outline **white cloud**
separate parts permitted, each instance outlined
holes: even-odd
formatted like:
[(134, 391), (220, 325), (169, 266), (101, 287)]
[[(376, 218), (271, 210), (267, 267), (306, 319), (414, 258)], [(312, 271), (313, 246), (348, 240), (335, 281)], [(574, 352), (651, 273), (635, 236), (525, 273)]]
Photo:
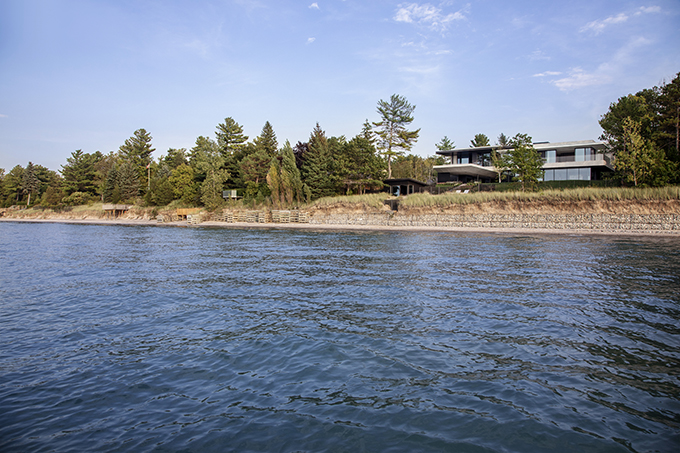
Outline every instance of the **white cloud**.
[(315, 2), (310, 5), (309, 6), (310, 9), (315, 9), (320, 10), (320, 8), (318, 4), (318, 3)]
[(569, 76), (556, 80), (550, 81), (562, 91), (569, 91), (575, 89), (591, 86), (607, 84), (621, 78), (621, 74), (625, 74), (630, 66), (638, 64), (640, 58), (639, 53), (641, 49), (654, 43), (643, 37), (633, 37), (611, 57), (611, 59), (600, 64), (597, 69), (591, 72), (587, 72), (579, 68), (572, 69)]
[(307, 39), (307, 44), (313, 44), (311, 43), (315, 42), (316, 38), (315, 37), (311, 37)]
[(551, 71), (546, 71), (546, 72), (535, 74), (534, 73), (533, 77), (538, 77), (555, 76), (563, 74), (561, 72)]
[(445, 31), (453, 21), (466, 19), (464, 14), (460, 11), (454, 13), (444, 14), (441, 9), (427, 3), (420, 5), (416, 3), (411, 3), (407, 4), (400, 4), (398, 9), (395, 14), (393, 19), (398, 22), (412, 23), (416, 23), (441, 32)]
[(596, 72), (592, 73), (587, 73), (580, 68), (574, 68), (569, 76), (551, 82), (562, 91), (568, 91), (589, 86), (605, 84), (612, 80), (611, 76), (604, 74), (600, 74)]
[[(602, 20), (598, 20), (590, 22), (580, 29), (581, 32), (585, 32), (590, 31), (597, 35), (603, 32), (608, 26), (626, 22), (631, 16), (625, 13), (619, 13), (618, 15), (610, 16)], [(652, 6), (648, 7), (642, 7), (632, 14), (632, 16), (638, 16), (642, 14), (655, 13), (661, 12), (661, 8), (658, 6)]]
[(634, 15), (639, 15), (645, 13), (660, 13), (662, 9), (658, 6), (651, 6), (649, 7), (640, 7), (638, 11)]
[(0, 114), (0, 118), (8, 118), (9, 116), (4, 114)]

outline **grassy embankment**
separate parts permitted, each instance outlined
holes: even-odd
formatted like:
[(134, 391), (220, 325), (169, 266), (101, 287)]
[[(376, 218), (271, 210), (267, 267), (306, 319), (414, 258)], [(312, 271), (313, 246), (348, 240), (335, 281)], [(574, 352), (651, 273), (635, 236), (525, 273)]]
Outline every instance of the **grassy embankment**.
[[(409, 215), (444, 213), (450, 214), (479, 213), (543, 213), (547, 214), (566, 213), (675, 214), (680, 214), (680, 186), (658, 188), (592, 188), (552, 189), (536, 192), (478, 192), (465, 194), (450, 192), (438, 195), (416, 194), (398, 198), (398, 213)], [(396, 198), (384, 193), (375, 194), (329, 197), (323, 198), (300, 207), (312, 213), (389, 212), (390, 208), (385, 204), (386, 200)], [(87, 205), (76, 206), (58, 211), (38, 207), (14, 211), (5, 211), (4, 216), (13, 218), (74, 219), (104, 219), (105, 215), (100, 202)], [(164, 207), (149, 207), (133, 206), (123, 217), (127, 219), (152, 220), (160, 213), (170, 215), (178, 207), (176, 202)], [(271, 209), (267, 206), (248, 206), (240, 202), (231, 202), (226, 209)]]
[[(578, 188), (559, 190), (554, 189), (535, 192), (478, 192), (465, 194), (449, 192), (440, 195), (414, 194), (399, 199), (399, 212), (407, 214), (432, 213), (440, 212), (449, 213), (477, 213), (481, 212), (496, 213), (633, 213), (639, 214), (680, 213), (680, 186), (656, 188)], [(385, 194), (369, 194), (371, 195), (323, 198), (311, 204), (309, 209), (325, 211), (386, 210), (385, 199), (392, 198)]]

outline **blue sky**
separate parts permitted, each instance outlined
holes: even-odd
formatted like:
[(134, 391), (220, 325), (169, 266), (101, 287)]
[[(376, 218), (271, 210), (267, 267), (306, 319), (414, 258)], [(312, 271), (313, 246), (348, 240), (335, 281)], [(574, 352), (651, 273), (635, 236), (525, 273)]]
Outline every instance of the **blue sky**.
[(375, 0), (224, 0), (220, 1), (64, 0), (60, 1), (0, 0), (0, 168), (9, 169), (32, 161), (57, 171), (74, 150), (113, 152), (140, 127), (152, 133), (156, 158), (171, 148), (191, 148), (199, 135), (214, 137), (215, 125), (232, 116), (252, 139), (259, 134), (266, 120), (272, 124), (280, 143), (306, 141), (317, 121), (328, 135), (358, 135), (365, 120), (378, 121), (376, 102), (397, 92), (416, 106), (412, 127), (422, 129), (413, 153), (425, 156), (434, 154), (435, 144), (446, 134), (459, 147), (467, 147), (476, 133), (485, 133), (494, 142), (499, 134), (527, 133), (537, 141), (597, 139), (601, 132), (597, 119), (621, 96), (671, 80), (680, 70), (680, 3), (676, 0), (624, 1), (507, 1), (497, 0), (425, 2)]

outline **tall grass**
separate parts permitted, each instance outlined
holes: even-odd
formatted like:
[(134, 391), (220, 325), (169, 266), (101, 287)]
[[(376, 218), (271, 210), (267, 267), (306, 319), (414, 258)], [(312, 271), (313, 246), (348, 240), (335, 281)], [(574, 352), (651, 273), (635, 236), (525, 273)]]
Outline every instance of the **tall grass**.
[(553, 202), (596, 201), (647, 201), (680, 200), (680, 187), (675, 186), (656, 188), (615, 188), (607, 187), (597, 188), (593, 187), (558, 190), (553, 189), (540, 192), (479, 192), (466, 194), (456, 193), (447, 193), (439, 195), (421, 194), (414, 194), (405, 198), (400, 202), (400, 206), (409, 207), (443, 207), (453, 205), (460, 205), (489, 202), (530, 202), (534, 201)]
[(360, 204), (375, 208), (380, 208), (384, 205), (384, 201), (391, 197), (385, 193), (379, 193), (377, 194), (354, 195), (346, 196), (324, 197), (314, 201), (309, 205), (310, 207), (319, 206), (329, 206), (337, 204), (343, 204), (360, 205)]

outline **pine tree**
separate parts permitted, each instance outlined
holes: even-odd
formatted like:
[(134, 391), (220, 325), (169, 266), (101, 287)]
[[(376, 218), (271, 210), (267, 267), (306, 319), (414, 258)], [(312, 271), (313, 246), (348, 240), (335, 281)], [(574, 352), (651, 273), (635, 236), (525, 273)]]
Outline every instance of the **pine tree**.
[(446, 151), (453, 150), (455, 147), (455, 143), (452, 141), (446, 136), (444, 136), (439, 143), (435, 144), (436, 148), (440, 151)]
[(373, 123), (378, 130), (376, 133), (379, 137), (378, 142), (378, 148), (387, 159), (388, 167), (388, 179), (392, 179), (391, 164), (392, 158), (399, 155), (403, 155), (405, 151), (409, 151), (417, 140), (419, 135), (420, 129), (413, 131), (407, 131), (406, 126), (413, 122), (413, 112), (415, 108), (403, 97), (393, 93), (389, 103), (383, 100), (379, 101), (377, 110), (382, 121)]
[(219, 148), (223, 156), (226, 157), (243, 148), (249, 137), (243, 134), (243, 128), (233, 118), (229, 117), (225, 118), (224, 122), (217, 125), (216, 137)]
[(254, 141), (256, 146), (261, 149), (265, 151), (270, 158), (274, 157), (276, 155), (278, 147), (278, 141), (277, 143), (276, 135), (269, 121), (266, 121), (265, 125), (264, 125), (260, 136), (256, 137)]
[[(133, 136), (127, 139), (124, 144), (119, 149), (119, 154), (124, 161), (130, 162), (137, 172), (138, 186), (140, 181), (147, 182), (148, 174), (147, 169), (152, 160), (151, 155), (155, 150), (151, 144), (152, 137), (144, 128), (136, 130)], [(143, 185), (146, 189), (147, 184)]]
[(29, 162), (22, 176), (22, 192), (28, 195), (27, 206), (30, 206), (31, 196), (38, 193), (39, 191), (40, 182), (36, 175), (36, 171), (35, 167), (32, 162)]
[(79, 149), (71, 153), (71, 157), (67, 158), (67, 164), (62, 166), (61, 172), (64, 179), (64, 189), (66, 196), (76, 192), (80, 192), (94, 195), (97, 193), (95, 164), (96, 160), (94, 155), (84, 153)]
[(473, 140), (471, 140), (471, 147), (483, 147), (490, 146), (489, 138), (484, 134), (480, 133), (481, 134), (476, 134)]

